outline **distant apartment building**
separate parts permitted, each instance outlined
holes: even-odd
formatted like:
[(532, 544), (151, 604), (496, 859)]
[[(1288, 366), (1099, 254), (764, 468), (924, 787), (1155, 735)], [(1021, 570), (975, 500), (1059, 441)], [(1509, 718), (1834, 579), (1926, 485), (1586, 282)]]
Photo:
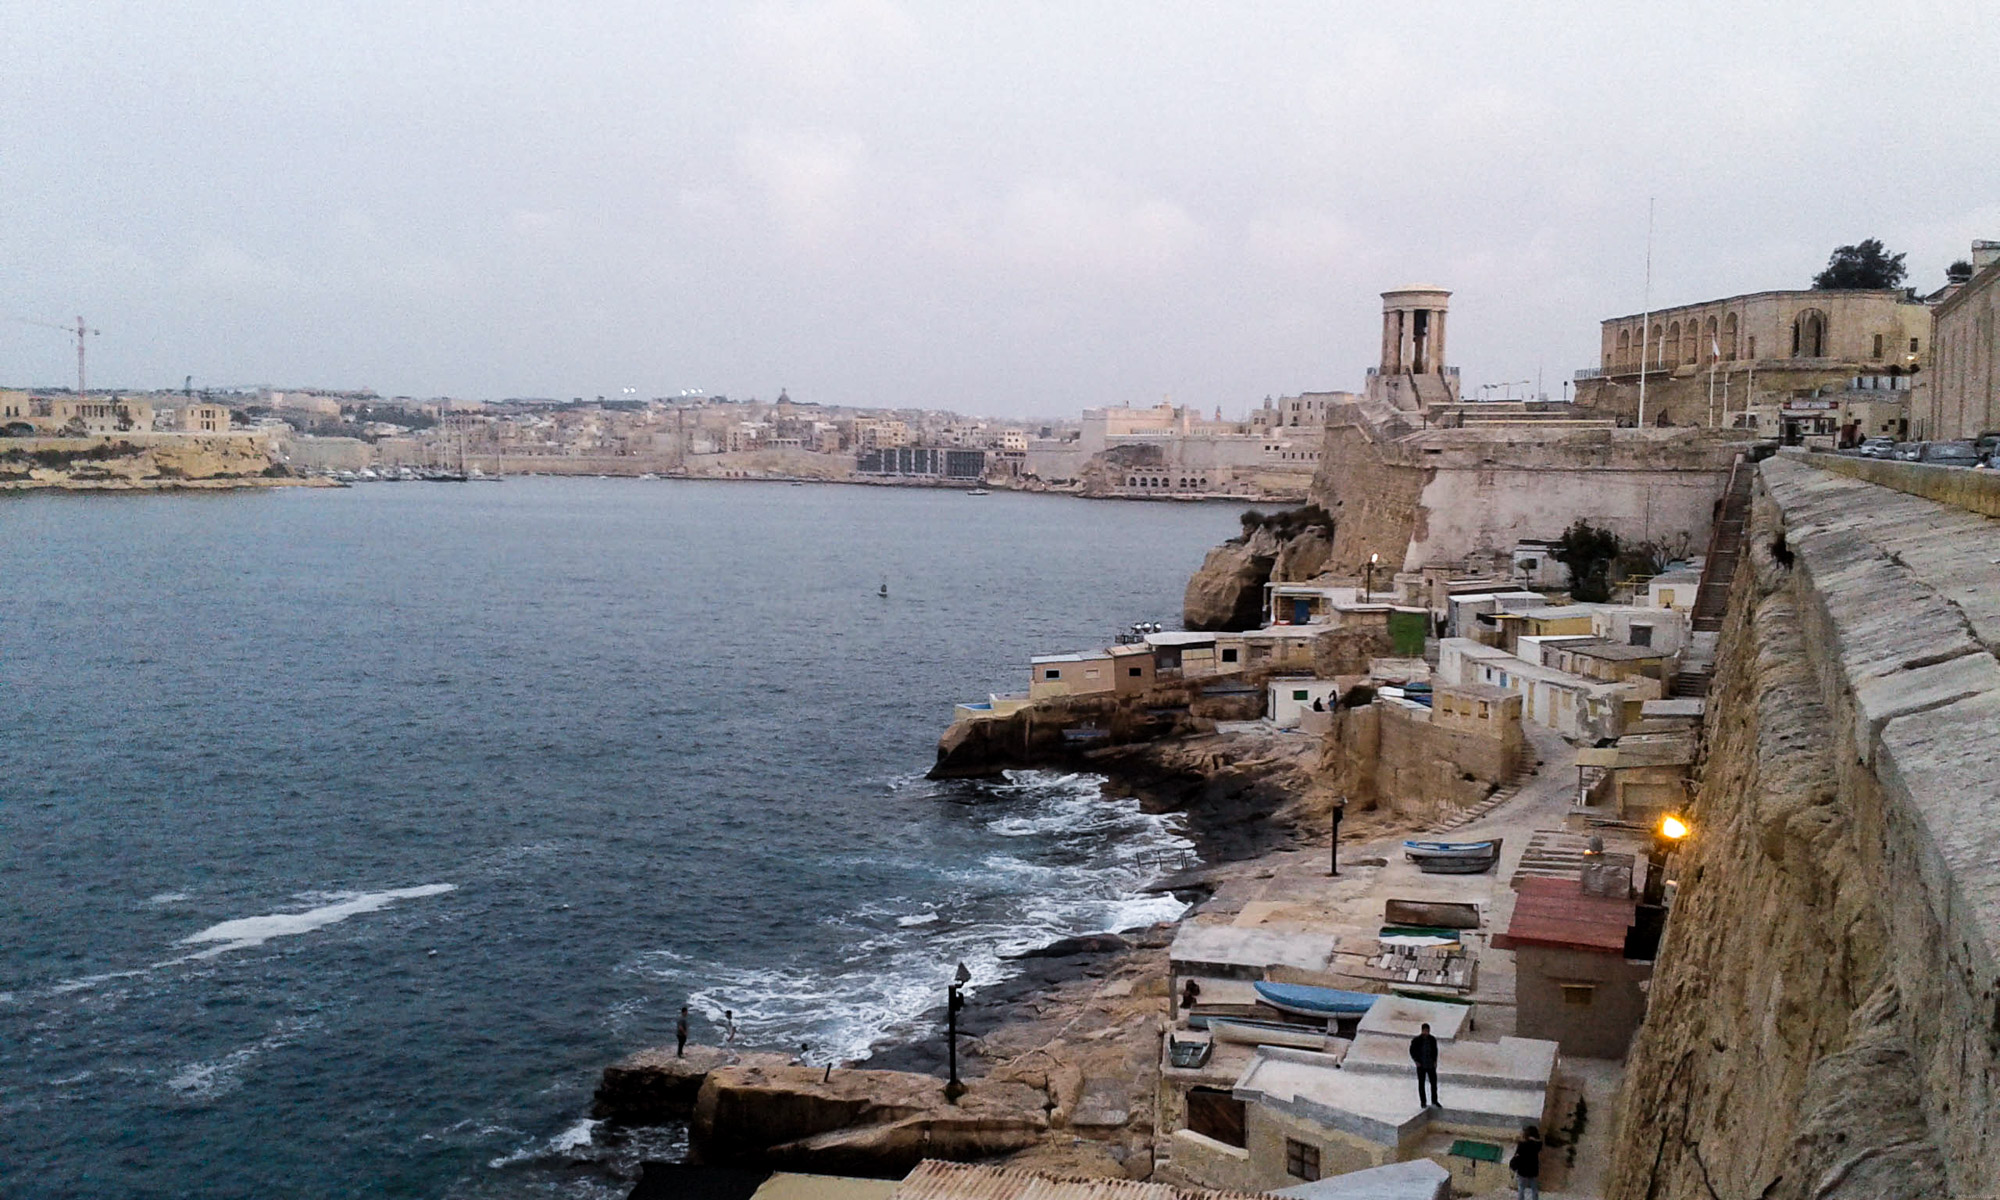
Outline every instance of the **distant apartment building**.
[(986, 467), (986, 454), (984, 450), (965, 448), (896, 446), (862, 451), (857, 455), (856, 470), (859, 475), (925, 477), (948, 480), (975, 481), (983, 477)]
[(882, 418), (857, 418), (852, 423), (852, 443), (855, 449), (864, 451), (907, 446), (913, 441), (908, 424), (903, 420)]
[(154, 412), (152, 405), (145, 401), (116, 396), (78, 397), (67, 395), (46, 397), (24, 392), (0, 393), (0, 420), (9, 426), (45, 435), (76, 433), (91, 435), (154, 431)]
[(184, 405), (180, 410), (179, 428), (184, 432), (212, 433), (228, 431), (231, 425), (231, 412), (226, 406), (212, 403), (203, 402)]
[(1933, 369), (1917, 405), (1916, 438), (1952, 439), (1975, 438), (1984, 433), (2000, 430), (2000, 242), (1978, 241), (1972, 244), (1973, 275), (1935, 306), (1934, 321)]

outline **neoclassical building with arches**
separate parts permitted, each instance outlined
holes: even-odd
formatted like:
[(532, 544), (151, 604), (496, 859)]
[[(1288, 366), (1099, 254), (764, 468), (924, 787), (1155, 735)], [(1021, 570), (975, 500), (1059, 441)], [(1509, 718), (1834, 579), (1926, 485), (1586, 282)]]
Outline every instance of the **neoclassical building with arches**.
[(1606, 319), (1601, 324), (1600, 365), (1577, 373), (1577, 403), (1635, 417), (1642, 371), (1647, 385), (1647, 423), (1705, 424), (1720, 405), (1709, 398), (1712, 371), (1734, 410), (1795, 395), (1857, 375), (1900, 375), (1920, 372), (1930, 356), (1930, 307), (1899, 290), (1797, 290), (1760, 292)]

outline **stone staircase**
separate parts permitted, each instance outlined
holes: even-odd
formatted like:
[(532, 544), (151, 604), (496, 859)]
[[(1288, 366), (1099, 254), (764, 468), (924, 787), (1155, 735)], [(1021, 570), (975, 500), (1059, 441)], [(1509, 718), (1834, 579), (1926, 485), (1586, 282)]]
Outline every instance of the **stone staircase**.
[(1438, 813), (1429, 832), (1442, 833), (1451, 832), (1482, 818), (1515, 797), (1535, 775), (1537, 768), (1533, 757), (1524, 757), (1522, 763), (1506, 781), (1480, 803), (1467, 807), (1441, 802), (1437, 805)]
[(1713, 677), (1712, 663), (1701, 663), (1684, 668), (1676, 674), (1671, 695), (1676, 698), (1703, 698), (1707, 696)]
[[(1744, 455), (1738, 455), (1734, 462), (1712, 531), (1692, 618), (1692, 628), (1696, 631), (1719, 631), (1726, 613), (1730, 586), (1741, 556), (1754, 468)], [(1701, 695), (1707, 693), (1704, 681)]]

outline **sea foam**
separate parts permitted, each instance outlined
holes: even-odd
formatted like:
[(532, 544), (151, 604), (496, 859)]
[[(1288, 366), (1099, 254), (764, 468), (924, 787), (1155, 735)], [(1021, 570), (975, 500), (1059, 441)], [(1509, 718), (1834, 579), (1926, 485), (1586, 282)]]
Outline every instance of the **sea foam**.
[(349, 893), (332, 903), (297, 913), (281, 913), (234, 919), (216, 924), (180, 940), (179, 945), (215, 944), (189, 957), (210, 958), (230, 951), (255, 947), (274, 938), (304, 934), (344, 921), (350, 917), (383, 909), (399, 900), (426, 897), (456, 890), (454, 884), (430, 884), (416, 887), (369, 893)]

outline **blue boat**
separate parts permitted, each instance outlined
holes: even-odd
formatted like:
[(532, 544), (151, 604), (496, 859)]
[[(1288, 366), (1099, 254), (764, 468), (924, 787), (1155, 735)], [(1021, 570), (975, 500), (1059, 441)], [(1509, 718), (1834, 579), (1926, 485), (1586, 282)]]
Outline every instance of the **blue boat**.
[(1266, 982), (1257, 982), (1254, 986), (1261, 1000), (1279, 1010), (1305, 1016), (1329, 1018), (1361, 1016), (1381, 997), (1372, 993), (1363, 993), (1309, 985)]

